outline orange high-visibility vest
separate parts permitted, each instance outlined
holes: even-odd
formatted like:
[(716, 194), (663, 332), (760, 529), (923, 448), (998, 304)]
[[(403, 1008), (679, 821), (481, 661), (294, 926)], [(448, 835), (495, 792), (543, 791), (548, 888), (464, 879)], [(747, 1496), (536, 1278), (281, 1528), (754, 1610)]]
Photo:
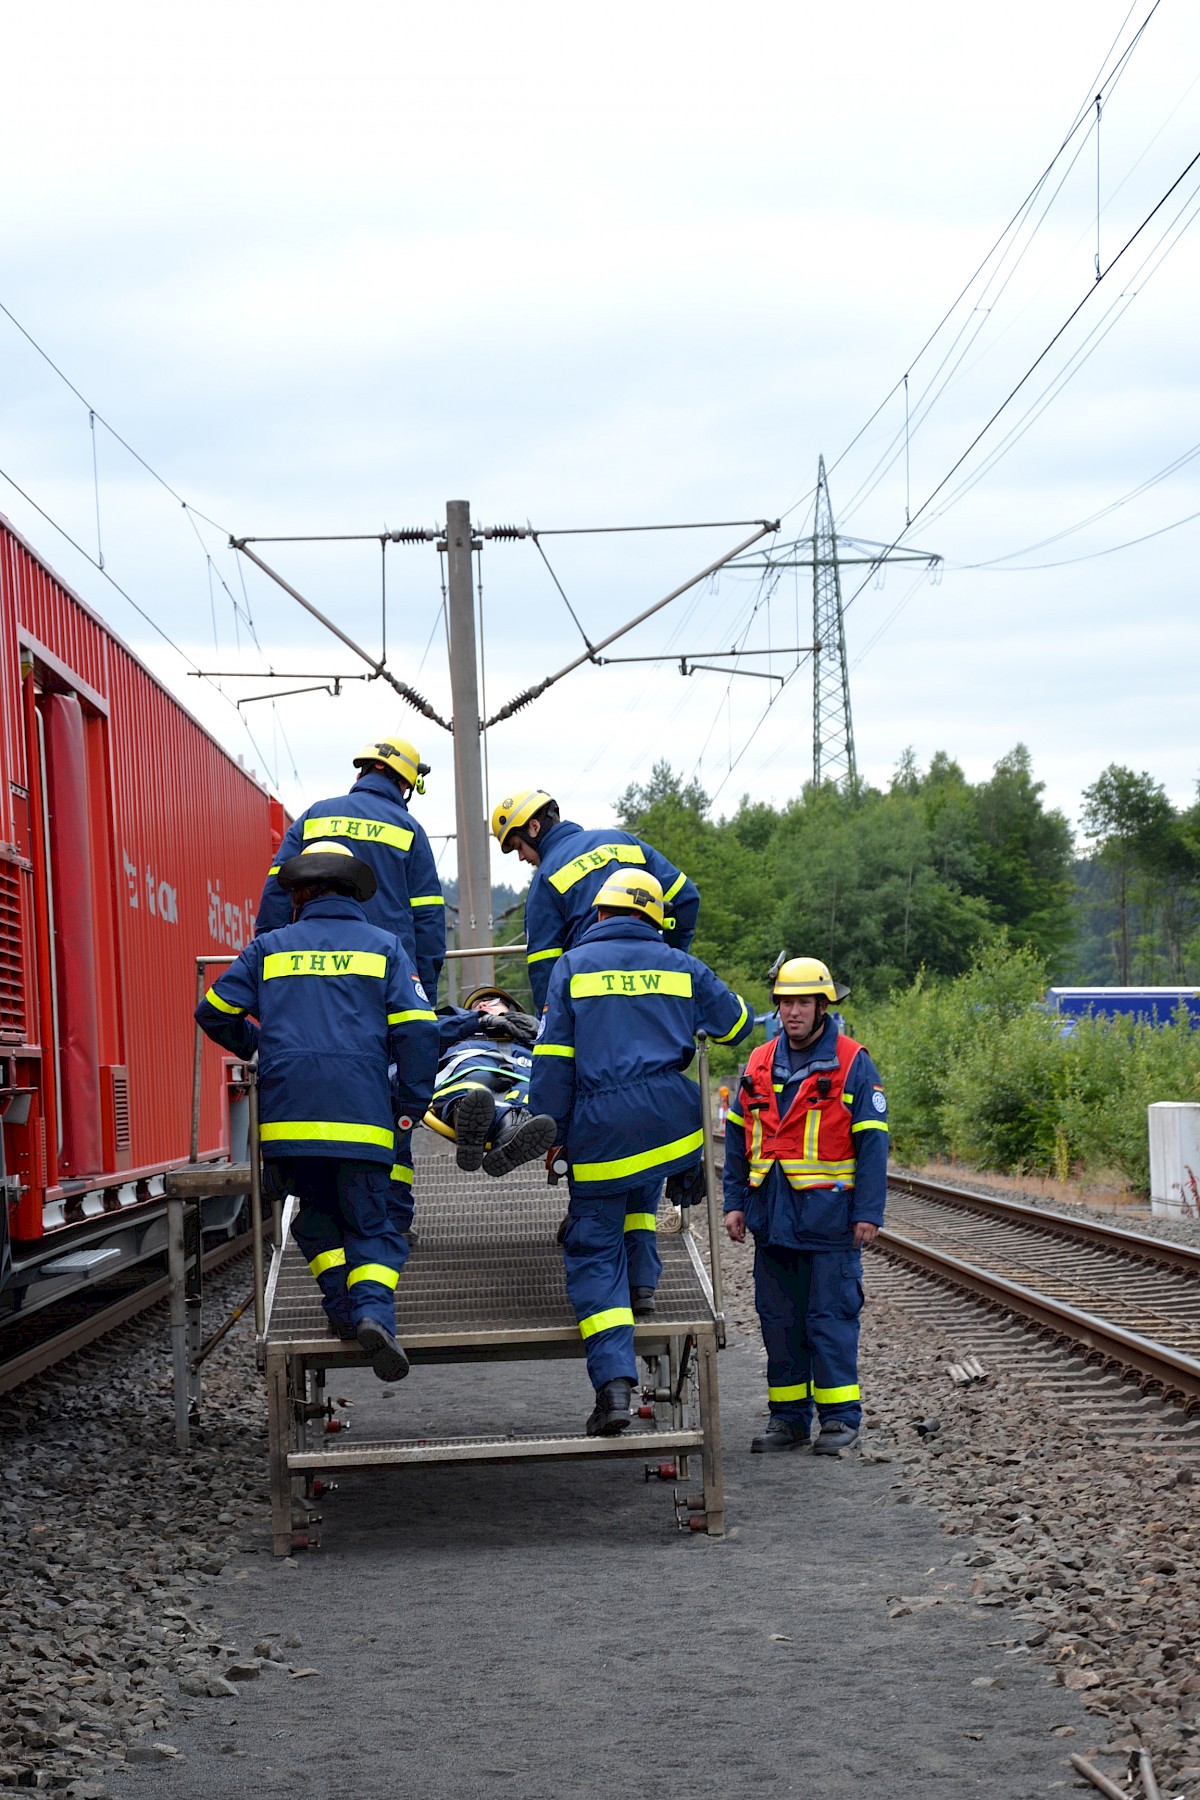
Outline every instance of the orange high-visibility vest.
[(747, 1061), (739, 1104), (744, 1116), (750, 1187), (760, 1188), (775, 1161), (781, 1164), (789, 1184), (795, 1189), (853, 1185), (856, 1153), (852, 1133), (851, 1097), (844, 1093), (848, 1072), (862, 1045), (840, 1033), (836, 1042), (836, 1065), (816, 1068), (805, 1077), (782, 1121), (773, 1073), (776, 1038), (754, 1049)]

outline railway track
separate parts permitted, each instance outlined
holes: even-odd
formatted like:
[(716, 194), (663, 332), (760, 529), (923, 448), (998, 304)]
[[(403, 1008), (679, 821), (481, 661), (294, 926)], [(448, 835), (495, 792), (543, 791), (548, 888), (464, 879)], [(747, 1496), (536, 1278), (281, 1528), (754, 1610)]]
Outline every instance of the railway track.
[(1200, 1413), (1200, 1252), (1184, 1245), (920, 1179), (894, 1176), (889, 1183), (888, 1223), (877, 1241), (878, 1253), (1040, 1327), (1063, 1345), (1077, 1346), (1089, 1361), (1137, 1378), (1143, 1386), (1192, 1413)]
[[(133, 1272), (146, 1277), (115, 1297), (86, 1291), (36, 1312), (23, 1329), (14, 1323), (0, 1337), (0, 1394), (8, 1392), (169, 1298), (169, 1281), (167, 1275), (139, 1269)], [(205, 1253), (202, 1268), (205, 1276), (250, 1252), (253, 1234), (248, 1231)]]

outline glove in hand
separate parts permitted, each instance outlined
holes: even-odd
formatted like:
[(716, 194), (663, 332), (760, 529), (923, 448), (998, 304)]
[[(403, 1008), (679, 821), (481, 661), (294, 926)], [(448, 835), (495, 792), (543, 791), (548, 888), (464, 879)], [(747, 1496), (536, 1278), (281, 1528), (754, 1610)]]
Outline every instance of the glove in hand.
[(697, 1164), (668, 1177), (665, 1190), (667, 1199), (683, 1209), (699, 1204), (705, 1199), (704, 1165)]
[(503, 1038), (525, 1046), (532, 1046), (537, 1034), (537, 1021), (527, 1013), (511, 1012), (501, 1015), (481, 1014), (478, 1028), (481, 1034), (491, 1038)]

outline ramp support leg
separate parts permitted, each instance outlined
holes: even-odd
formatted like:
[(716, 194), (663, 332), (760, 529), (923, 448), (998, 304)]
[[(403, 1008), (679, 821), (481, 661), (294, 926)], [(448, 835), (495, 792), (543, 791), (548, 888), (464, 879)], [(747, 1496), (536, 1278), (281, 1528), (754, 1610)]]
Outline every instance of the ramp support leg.
[(696, 1346), (699, 1383), (700, 1411), (703, 1436), (702, 1458), (706, 1529), (710, 1536), (724, 1536), (724, 1505), (721, 1457), (716, 1331), (700, 1336)]
[(292, 1428), (292, 1414), (286, 1358), (276, 1351), (268, 1350), (266, 1357), (270, 1486), (272, 1518), (273, 1551), (276, 1556), (288, 1556), (292, 1549), (292, 1480), (287, 1462)]

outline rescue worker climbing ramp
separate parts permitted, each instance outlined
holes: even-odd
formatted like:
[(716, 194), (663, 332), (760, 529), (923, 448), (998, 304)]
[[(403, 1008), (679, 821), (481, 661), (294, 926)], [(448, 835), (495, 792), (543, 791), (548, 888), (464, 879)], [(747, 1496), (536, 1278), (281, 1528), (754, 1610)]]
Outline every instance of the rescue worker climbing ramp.
[(502, 799), (492, 812), (492, 832), (504, 853), (516, 852), (520, 860), (535, 868), (525, 904), (528, 976), (536, 1010), (543, 1008), (555, 962), (593, 922), (599, 893), (616, 866), (645, 869), (660, 887), (663, 903), (659, 925), (668, 944), (687, 952), (695, 931), (701, 901), (696, 886), (661, 853), (628, 832), (613, 827), (590, 831), (560, 817), (558, 802), (544, 790), (522, 790)]
[[(412, 962), (396, 937), (369, 924), (363, 906), (376, 890), (372, 869), (341, 843), (316, 841), (279, 865), (278, 882), (293, 904), (293, 923), (255, 937), (197, 1005), (195, 1017), (208, 1036), (244, 1060), (258, 1053), (262, 1153), (282, 1188), (301, 1202), (291, 1232), (320, 1287), (331, 1333), (358, 1339), (380, 1380), (398, 1380), (408, 1373), (408, 1360), (395, 1335), (394, 1291), (409, 1251), (403, 1233), (412, 1219), (410, 1125), (422, 1116), (432, 1093), (438, 1050), (437, 1020)], [(393, 1117), (393, 1091), (402, 1109), (399, 1121)]]
[(696, 1032), (703, 1030), (716, 1042), (737, 1043), (754, 1029), (753, 1012), (703, 962), (662, 942), (663, 896), (660, 882), (642, 869), (615, 868), (595, 896), (597, 919), (556, 963), (534, 1056), (531, 1105), (553, 1116), (567, 1154), (570, 1201), (562, 1242), (567, 1291), (583, 1337), (596, 1403), (586, 1427), (589, 1435), (616, 1435), (629, 1425), (636, 1372), (631, 1287), (656, 1287), (662, 1266), (654, 1243), (655, 1215), (664, 1177), (699, 1167), (703, 1140), (701, 1095), (684, 1072), (693, 1057)]

